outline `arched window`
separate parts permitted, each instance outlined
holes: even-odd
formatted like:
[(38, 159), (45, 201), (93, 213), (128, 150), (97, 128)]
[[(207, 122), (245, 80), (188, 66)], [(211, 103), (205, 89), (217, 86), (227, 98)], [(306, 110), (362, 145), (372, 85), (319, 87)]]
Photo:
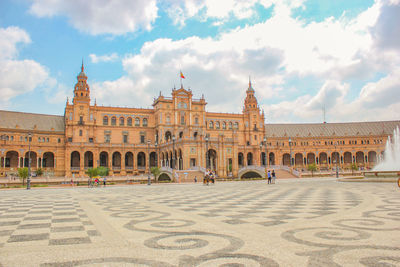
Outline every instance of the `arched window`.
[(233, 125), (232, 122), (229, 122), (229, 129), (232, 129)]
[(140, 119), (139, 118), (135, 118), (135, 126), (140, 126)]
[(226, 122), (223, 122), (222, 125), (222, 129), (224, 129), (225, 131), (226, 127)]
[(209, 128), (212, 129), (214, 128), (213, 121), (210, 121), (209, 124)]
[(145, 127), (149, 126), (148, 125), (148, 121), (147, 118), (144, 118), (143, 121), (142, 125)]
[(217, 121), (215, 124), (215, 128), (218, 129), (220, 129), (220, 122)]
[(124, 117), (120, 117), (119, 120), (119, 125), (122, 126), (124, 125)]
[(171, 120), (169, 115), (167, 115), (166, 120), (166, 124), (170, 124)]
[(108, 118), (109, 117), (105, 116), (103, 118), (103, 125), (108, 125)]
[(127, 125), (130, 126), (132, 126), (132, 118), (130, 117), (128, 117), (127, 121)]
[(114, 125), (115, 127), (116, 123), (116, 117), (112, 117), (111, 120), (111, 125)]

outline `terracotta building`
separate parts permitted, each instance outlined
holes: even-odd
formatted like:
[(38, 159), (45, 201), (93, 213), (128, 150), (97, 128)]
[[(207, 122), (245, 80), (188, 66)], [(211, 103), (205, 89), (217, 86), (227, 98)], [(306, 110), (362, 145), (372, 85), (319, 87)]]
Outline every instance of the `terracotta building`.
[(133, 175), (147, 172), (153, 166), (183, 170), (211, 168), (221, 177), (230, 176), (236, 177), (247, 166), (284, 165), (299, 169), (305, 169), (308, 164), (315, 163), (322, 169), (329, 169), (336, 166), (347, 169), (353, 162), (363, 168), (371, 168), (384, 151), (387, 136), (392, 134), (395, 127), (400, 126), (400, 121), (363, 122), (351, 123), (287, 124), (265, 124), (265, 117), (258, 104), (255, 92), (250, 81), (247, 89), (242, 113), (238, 114), (207, 112), (205, 98), (194, 99), (192, 91), (183, 88), (173, 89), (171, 97), (160, 95), (155, 99), (151, 109), (105, 107), (91, 104), (90, 88), (82, 65), (74, 91), (72, 104), (67, 100), (64, 116), (45, 115), (5, 111), (0, 111), (0, 175), (16, 172), (17, 168), (28, 165), (28, 151), (31, 151), (31, 169), (43, 168), (48, 176), (84, 176), (87, 168), (101, 166), (109, 167), (111, 175)]

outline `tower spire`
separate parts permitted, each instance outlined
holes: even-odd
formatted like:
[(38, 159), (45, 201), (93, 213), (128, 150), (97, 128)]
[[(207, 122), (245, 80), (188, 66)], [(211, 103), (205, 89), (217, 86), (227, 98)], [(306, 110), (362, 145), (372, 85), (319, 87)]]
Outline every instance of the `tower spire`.
[(84, 72), (84, 61), (82, 56), (82, 61), (81, 72)]

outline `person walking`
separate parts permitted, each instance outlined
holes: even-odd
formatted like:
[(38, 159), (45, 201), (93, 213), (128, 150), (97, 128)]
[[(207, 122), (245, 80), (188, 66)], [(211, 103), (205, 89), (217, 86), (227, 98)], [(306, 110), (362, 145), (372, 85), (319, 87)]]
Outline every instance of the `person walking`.
[(273, 184), (275, 184), (276, 180), (276, 174), (274, 169), (273, 168), (272, 174)]
[(271, 173), (269, 169), (267, 174), (268, 178), (268, 184), (269, 184), (273, 183), (271, 181)]
[(103, 178), (103, 184), (105, 188), (106, 185), (106, 177)]

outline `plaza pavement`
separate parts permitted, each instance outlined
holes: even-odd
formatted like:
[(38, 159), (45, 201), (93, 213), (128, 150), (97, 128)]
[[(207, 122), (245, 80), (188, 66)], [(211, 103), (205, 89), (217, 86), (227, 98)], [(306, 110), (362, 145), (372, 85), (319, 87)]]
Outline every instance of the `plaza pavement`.
[(264, 181), (226, 182), (208, 186), (200, 184), (168, 184), (119, 186), (95, 188), (60, 188), (52, 189), (36, 188), (29, 190), (0, 190), (0, 266), (310, 266), (400, 266), (400, 191), (396, 184), (380, 183), (343, 183), (331, 178), (277, 180), (277, 184), (269, 185)]

